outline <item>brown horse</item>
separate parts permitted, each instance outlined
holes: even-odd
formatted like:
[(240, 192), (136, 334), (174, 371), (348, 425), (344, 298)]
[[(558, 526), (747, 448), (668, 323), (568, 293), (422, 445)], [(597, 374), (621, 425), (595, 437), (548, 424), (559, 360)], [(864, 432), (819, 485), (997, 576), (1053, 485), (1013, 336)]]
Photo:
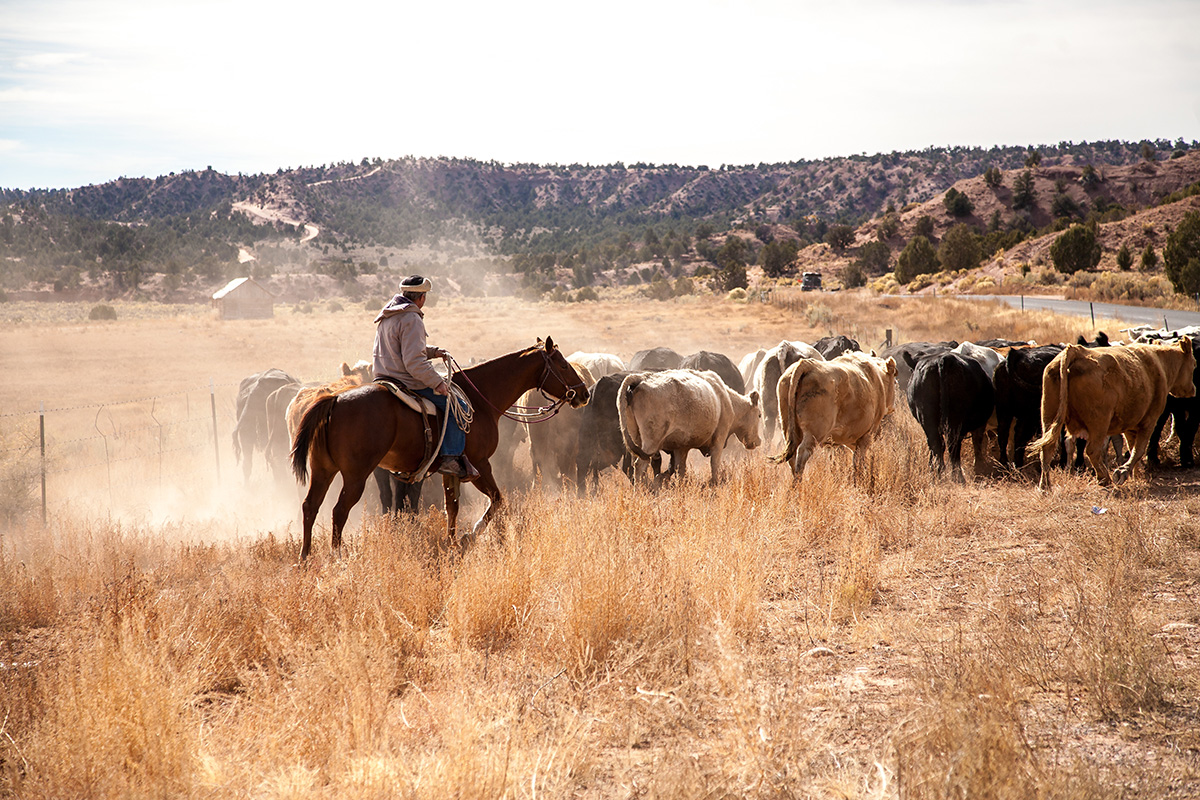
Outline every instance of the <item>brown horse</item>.
[[(360, 500), (367, 479), (378, 465), (394, 472), (415, 472), (424, 457), (424, 426), (419, 414), (406, 406), (384, 387), (373, 384), (318, 398), (301, 419), (292, 447), (292, 469), (302, 483), (311, 475), (310, 487), (302, 504), (304, 536), (299, 560), (304, 561), (310, 553), (312, 526), (333, 478), (341, 472), (344, 484), (332, 514), (332, 549), (340, 551), (342, 531), (351, 508)], [(544, 342), (454, 373), (453, 382), (469, 397), (475, 413), (466, 440), (465, 454), (480, 473), (474, 484), (490, 501), (486, 510), (462, 544), (455, 537), (460, 480), (443, 475), (448, 540), (455, 545), (471, 543), (503, 503), (489, 460), (498, 445), (497, 419), (525, 392), (533, 388), (576, 408), (588, 402), (588, 389), (549, 337)]]

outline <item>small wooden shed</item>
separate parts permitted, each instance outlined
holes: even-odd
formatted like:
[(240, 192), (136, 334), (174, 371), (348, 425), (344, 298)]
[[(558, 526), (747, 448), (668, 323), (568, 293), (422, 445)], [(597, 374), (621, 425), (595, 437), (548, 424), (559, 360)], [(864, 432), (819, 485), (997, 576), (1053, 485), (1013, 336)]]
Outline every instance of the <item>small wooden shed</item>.
[(242, 277), (231, 281), (212, 295), (212, 305), (218, 309), (220, 319), (259, 319), (272, 318), (274, 313), (274, 295), (250, 277)]

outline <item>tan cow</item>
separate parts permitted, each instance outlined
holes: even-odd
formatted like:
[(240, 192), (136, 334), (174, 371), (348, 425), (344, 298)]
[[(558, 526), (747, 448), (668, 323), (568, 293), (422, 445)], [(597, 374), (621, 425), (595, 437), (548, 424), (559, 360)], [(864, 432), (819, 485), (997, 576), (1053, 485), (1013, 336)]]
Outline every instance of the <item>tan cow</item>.
[[(584, 407), (574, 408), (563, 404), (554, 416), (541, 421), (531, 422), (525, 425), (530, 445), (530, 453), (535, 477), (539, 472), (544, 480), (551, 477), (561, 485), (563, 477), (569, 475), (573, 477), (577, 472), (578, 438)], [(548, 405), (540, 392), (533, 390), (526, 393), (517, 401), (517, 405), (527, 408)], [(590, 391), (595, 382), (594, 377), (584, 363), (571, 359), (567, 359)]]
[[(1196, 396), (1196, 388), (1193, 383), (1196, 360), (1190, 339), (1184, 338), (1170, 345), (1134, 345), (1094, 349), (1072, 344), (1052, 359), (1044, 371), (1041, 406), (1043, 436), (1029, 446), (1031, 452), (1041, 451), (1041, 474), (1039, 489), (1045, 490), (1050, 488), (1049, 469), (1061, 433), (1087, 440), (1085, 454), (1103, 486), (1123, 481), (1144, 456), (1157, 421), (1165, 407), (1168, 394), (1183, 398)], [(1123, 435), (1130, 456), (1111, 476), (1103, 457), (1105, 445), (1111, 435)]]
[(865, 451), (877, 434), (884, 418), (894, 410), (897, 382), (895, 361), (856, 351), (849, 351), (830, 361), (805, 359), (797, 362), (787, 369), (779, 379), (777, 388), (781, 422), (784, 429), (784, 451), (770, 459), (776, 463), (790, 462), (795, 480), (800, 481), (807, 463), (818, 445), (828, 444), (852, 447), (855, 478), (859, 476)]
[(711, 483), (717, 483), (721, 475), (721, 456), (729, 436), (736, 436), (748, 450), (761, 444), (759, 397), (756, 391), (747, 396), (730, 389), (715, 372), (678, 369), (631, 374), (623, 380), (617, 396), (617, 407), (623, 439), (629, 452), (640, 459), (648, 460), (661, 451), (670, 452), (679, 480), (685, 477), (688, 451), (697, 449), (710, 458)]

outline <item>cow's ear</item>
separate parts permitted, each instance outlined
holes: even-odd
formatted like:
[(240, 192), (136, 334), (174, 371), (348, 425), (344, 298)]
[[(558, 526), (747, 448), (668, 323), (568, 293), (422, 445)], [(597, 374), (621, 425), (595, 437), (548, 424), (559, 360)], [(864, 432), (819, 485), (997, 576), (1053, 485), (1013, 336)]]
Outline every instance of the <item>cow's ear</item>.
[(352, 368), (345, 362), (342, 362), (341, 369), (343, 376), (350, 376), (353, 372)]
[(886, 362), (887, 370), (890, 375), (895, 376), (897, 373), (897, 369), (895, 359), (891, 357), (889, 357)]
[(906, 350), (902, 354), (905, 361), (910, 368), (915, 368), (916, 363), (917, 359), (913, 355), (913, 354)]
[(758, 406), (760, 398), (758, 391), (752, 391), (749, 396), (749, 399), (753, 407), (754, 406)]

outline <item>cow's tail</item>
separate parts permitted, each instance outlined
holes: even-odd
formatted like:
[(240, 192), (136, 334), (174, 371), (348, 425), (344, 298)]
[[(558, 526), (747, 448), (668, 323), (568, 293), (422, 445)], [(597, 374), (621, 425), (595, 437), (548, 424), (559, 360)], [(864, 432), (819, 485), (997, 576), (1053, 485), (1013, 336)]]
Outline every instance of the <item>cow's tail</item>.
[(769, 461), (778, 464), (788, 462), (794, 457), (802, 438), (802, 433), (799, 426), (797, 400), (803, 380), (811, 369), (813, 362), (805, 359), (798, 362), (781, 376), (778, 383), (779, 392), (777, 397), (781, 427), (784, 435), (784, 450), (778, 454), (769, 457)]
[(641, 449), (640, 440), (640, 434), (636, 418), (632, 408), (635, 396), (644, 379), (643, 375), (635, 374), (625, 378), (618, 392), (617, 405), (620, 427), (624, 443), (627, 450), (636, 456), (648, 461), (653, 456)]
[(303, 415), (299, 423), (293, 442), (291, 453), (292, 470), (299, 482), (304, 483), (308, 481), (310, 451), (326, 448), (325, 436), (327, 425), (337, 399), (337, 395), (327, 394), (319, 397)]
[(939, 424), (944, 442), (949, 443), (957, 440), (957, 435), (954, 430), (959, 419), (965, 419), (965, 415), (956, 412), (956, 404), (952, 402), (951, 395), (947, 388), (951, 383), (947, 370), (950, 359), (940, 358), (937, 361), (938, 374), (939, 414)]
[[(1056, 445), (1062, 433), (1067, 414), (1068, 386), (1068, 376), (1070, 367), (1080, 353), (1086, 351), (1082, 346), (1071, 345), (1064, 351), (1059, 367), (1059, 391), (1058, 406), (1053, 423), (1044, 431), (1042, 436), (1028, 446), (1028, 451), (1032, 453), (1040, 453), (1046, 446)], [(1043, 380), (1043, 405), (1045, 400), (1045, 380)], [(1045, 418), (1045, 409), (1043, 408), (1043, 422)]]

